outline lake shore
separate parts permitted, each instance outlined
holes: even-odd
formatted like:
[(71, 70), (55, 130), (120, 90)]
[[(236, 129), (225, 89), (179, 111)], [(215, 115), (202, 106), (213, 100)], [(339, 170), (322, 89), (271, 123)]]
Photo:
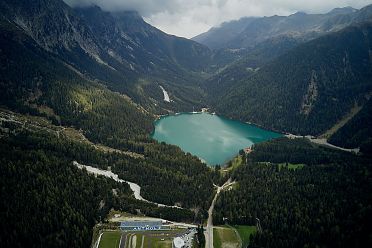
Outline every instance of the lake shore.
[(163, 142), (179, 146), (183, 151), (188, 152), (204, 160), (208, 166), (220, 165), (224, 165), (238, 154), (239, 150), (249, 147), (256, 143), (261, 142), (282, 136), (282, 133), (277, 133), (264, 129), (258, 127), (254, 125), (235, 120), (228, 119), (208, 112), (207, 108), (202, 111), (196, 111), (170, 114), (159, 117), (154, 123), (155, 129), (151, 137), (159, 142)]

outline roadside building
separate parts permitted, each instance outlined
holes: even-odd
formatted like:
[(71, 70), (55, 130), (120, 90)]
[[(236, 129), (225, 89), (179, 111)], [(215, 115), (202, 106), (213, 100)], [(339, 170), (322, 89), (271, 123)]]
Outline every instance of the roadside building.
[(163, 225), (162, 221), (124, 221), (120, 223), (120, 229), (123, 231), (148, 231), (161, 230), (165, 230), (170, 229), (169, 226)]

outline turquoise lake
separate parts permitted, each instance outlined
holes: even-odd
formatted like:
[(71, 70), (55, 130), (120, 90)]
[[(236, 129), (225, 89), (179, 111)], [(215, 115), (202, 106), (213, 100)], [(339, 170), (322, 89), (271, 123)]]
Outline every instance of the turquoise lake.
[(155, 128), (152, 137), (158, 141), (179, 146), (184, 151), (197, 156), (209, 165), (224, 164), (238, 154), (239, 150), (249, 147), (253, 144), (282, 136), (281, 134), (262, 129), (256, 126), (228, 119), (207, 113), (199, 113), (195, 114), (189, 113), (182, 113), (182, 114), (166, 116), (161, 118), (155, 122)]

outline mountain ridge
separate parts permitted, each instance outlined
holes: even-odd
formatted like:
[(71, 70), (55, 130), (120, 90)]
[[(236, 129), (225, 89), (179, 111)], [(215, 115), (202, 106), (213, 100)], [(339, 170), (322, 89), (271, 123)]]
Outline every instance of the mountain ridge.
[[(360, 102), (365, 94), (371, 89), (371, 61), (368, 54), (371, 23), (363, 23), (348, 27), (341, 31), (324, 36), (299, 46), (287, 53), (280, 56), (272, 62), (261, 68), (256, 72), (240, 79), (239, 83), (235, 83), (235, 87), (220, 90), (229, 92), (220, 98), (210, 97), (217, 105), (216, 110), (223, 110), (222, 114), (242, 120), (260, 124), (273, 129), (294, 133), (318, 135), (329, 128), (331, 123), (335, 123), (339, 119), (354, 105), (354, 101)], [(326, 108), (315, 107), (321, 102), (329, 104)], [(331, 118), (323, 122), (315, 119), (324, 117)], [(295, 121), (291, 124), (287, 123), (290, 119)], [(263, 110), (257, 105), (266, 106)], [(305, 109), (304, 100), (309, 107)], [(312, 82), (316, 82), (315, 86), (311, 86)], [(320, 93), (326, 89), (328, 93)], [(336, 108), (334, 97), (338, 103)], [(294, 84), (299, 88), (293, 89)], [(257, 113), (257, 109), (261, 109), (260, 113)], [(303, 68), (308, 72), (304, 74)], [(239, 115), (239, 110), (244, 115)], [(263, 122), (268, 116), (272, 116)], [(327, 110), (333, 109), (332, 113)], [(290, 71), (284, 68), (291, 68)], [(252, 112), (256, 108), (256, 113)], [(251, 113), (246, 115), (243, 113)]]
[[(192, 38), (192, 39), (208, 46), (213, 49), (230, 48), (249, 48), (266, 39), (281, 35), (285, 35), (292, 36), (293, 38), (297, 37), (308, 40), (317, 37), (333, 28), (333, 31), (339, 30), (344, 27), (350, 24), (350, 20), (356, 16), (358, 16), (357, 12), (363, 12), (368, 6), (358, 10), (350, 7), (340, 8), (336, 8), (324, 14), (308, 14), (303, 12), (299, 12), (286, 16), (277, 16), (279, 15), (252, 18), (246, 17), (239, 20), (228, 22), (223, 24), (219, 27), (213, 27), (208, 31)], [(238, 30), (241, 32), (236, 32), (227, 40), (223, 37), (225, 32), (224, 26), (233, 27), (238, 24), (246, 26)], [(340, 27), (331, 22), (340, 17), (345, 17)], [(223, 42), (217, 43), (213, 43), (220, 40)], [(251, 20), (247, 22), (243, 20)]]

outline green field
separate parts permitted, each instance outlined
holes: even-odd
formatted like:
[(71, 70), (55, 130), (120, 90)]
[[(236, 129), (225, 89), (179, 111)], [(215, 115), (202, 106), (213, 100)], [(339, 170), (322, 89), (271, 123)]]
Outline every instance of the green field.
[(250, 241), (250, 235), (256, 233), (256, 227), (254, 226), (249, 226), (237, 225), (233, 227), (238, 231), (238, 232), (242, 241), (243, 247), (249, 246), (248, 245)]
[(149, 247), (160, 248), (171, 248), (172, 246), (172, 241), (173, 239), (168, 238), (163, 241), (158, 238), (146, 238), (146, 242), (152, 245)]
[(232, 247), (239, 247), (239, 236), (238, 238), (235, 232), (232, 228), (225, 226), (222, 227), (215, 227), (213, 230), (213, 244), (215, 248)]
[(104, 232), (101, 238), (100, 245), (99, 243), (99, 248), (109, 248), (118, 247), (120, 242), (121, 232), (117, 231), (113, 231), (111, 232)]
[(102, 236), (100, 241), (99, 248), (115, 248), (119, 247), (120, 239), (121, 239), (121, 235), (125, 235), (125, 247), (134, 247), (138, 248), (143, 247), (166, 248), (171, 248), (172, 244), (173, 238), (184, 232), (184, 229), (173, 229), (171, 230), (154, 231), (136, 232), (132, 232), (110, 231), (105, 231)]

